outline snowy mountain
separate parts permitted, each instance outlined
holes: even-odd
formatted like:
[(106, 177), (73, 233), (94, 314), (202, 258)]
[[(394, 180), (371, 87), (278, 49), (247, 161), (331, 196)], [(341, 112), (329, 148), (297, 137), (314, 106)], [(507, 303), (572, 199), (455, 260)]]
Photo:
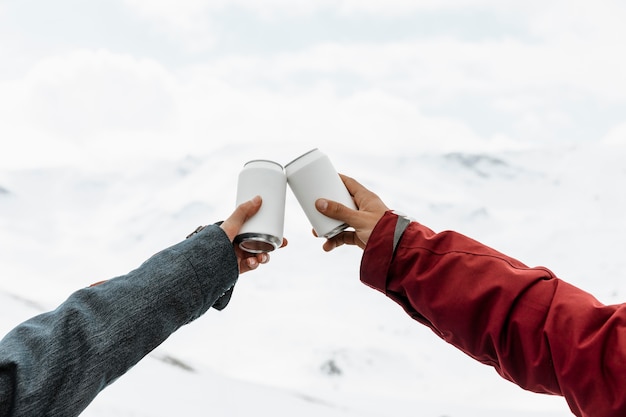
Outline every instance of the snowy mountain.
[[(83, 415), (87, 416), (256, 415), (349, 416), (532, 416), (570, 416), (565, 400), (528, 393), (501, 379), (492, 369), (472, 361), (405, 315), (398, 306), (359, 282), (360, 249), (347, 247), (325, 254), (292, 194), (288, 192), (285, 233), (290, 245), (272, 254), (271, 263), (241, 277), (230, 305), (223, 312), (211, 311), (175, 334), (148, 357), (100, 395)], [(277, 149), (248, 148), (244, 156), (229, 146), (205, 155), (116, 166), (67, 165), (48, 168), (0, 171), (0, 182), (7, 191), (0, 195), (0, 329), (4, 332), (30, 316), (55, 307), (76, 288), (129, 271), (156, 251), (177, 242), (198, 225), (223, 219), (234, 208), (237, 173), (252, 154), (286, 163), (308, 149), (293, 143)], [(339, 151), (323, 148), (339, 171), (354, 177), (379, 194), (389, 206), (407, 213), (435, 230), (453, 229), (469, 235), (530, 265), (545, 265), (565, 279), (592, 292), (604, 302), (620, 302), (626, 294), (623, 257), (626, 199), (620, 191), (626, 172), (622, 164), (626, 149), (598, 144), (592, 148), (536, 149), (481, 153), (409, 152), (393, 156)]]

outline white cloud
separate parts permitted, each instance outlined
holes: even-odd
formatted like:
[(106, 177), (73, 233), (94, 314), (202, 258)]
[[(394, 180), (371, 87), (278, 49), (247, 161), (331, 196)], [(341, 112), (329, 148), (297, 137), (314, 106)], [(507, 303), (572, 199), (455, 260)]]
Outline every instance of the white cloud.
[(626, 96), (626, 81), (622, 75), (626, 70), (626, 61), (615, 50), (616, 45), (603, 45), (589, 44), (563, 45), (559, 48), (544, 44), (528, 44), (512, 39), (472, 42), (450, 38), (427, 39), (381, 44), (377, 43), (357, 44), (324, 43), (296, 52), (265, 56), (230, 57), (218, 61), (207, 69), (212, 74), (233, 82), (271, 82), (286, 89), (301, 81), (301, 75), (309, 75), (322, 79), (340, 75), (380, 88), (432, 94), (443, 97), (467, 93), (496, 96), (513, 92), (542, 94), (566, 89), (611, 100), (623, 100)]
[[(296, 53), (262, 57), (248, 56), (227, 58), (174, 73), (157, 63), (102, 51), (82, 51), (41, 61), (19, 84), (12, 83), (13, 91), (9, 96), (21, 96), (13, 110), (22, 109), (23, 126), (34, 126), (49, 135), (79, 144), (84, 152), (104, 158), (120, 158), (145, 154), (168, 156), (207, 151), (228, 143), (264, 142), (270, 145), (297, 141), (305, 148), (323, 145), (346, 148), (358, 146), (364, 151), (395, 152), (399, 149), (424, 150), (475, 150), (501, 146), (518, 146), (509, 139), (497, 141), (493, 138), (531, 137), (540, 140), (554, 133), (545, 126), (568, 126), (573, 122), (566, 113), (558, 110), (557, 90), (565, 84), (567, 89), (592, 94), (626, 94), (619, 90), (619, 81), (581, 77), (580, 81), (562, 74), (571, 63), (553, 56), (541, 45), (533, 47), (511, 40), (478, 44), (448, 39), (433, 39), (388, 45), (368, 44), (353, 45), (323, 44)], [(488, 95), (496, 108), (511, 115), (513, 133), (499, 132), (493, 137), (479, 135), (459, 117), (425, 115), (422, 109), (427, 104), (450, 101), (463, 94)], [(356, 80), (354, 89), (346, 93), (340, 92), (346, 78)], [(547, 62), (550, 70), (543, 73), (530, 62)], [(302, 82), (302, 74), (314, 74), (308, 82)]]
[[(320, 12), (333, 11), (343, 15), (357, 13), (391, 16), (400, 16), (413, 12), (424, 10), (457, 10), (465, 8), (489, 7), (499, 10), (525, 10), (534, 7), (528, 4), (524, 5), (514, 1), (481, 0), (337, 0), (302, 0), (298, 1), (286, 0), (179, 0), (175, 2), (168, 0), (123, 0), (131, 7), (147, 16), (164, 18), (172, 22), (187, 23), (200, 14), (205, 14), (222, 10), (228, 8), (235, 8), (254, 13), (265, 18), (275, 18), (308, 15)], [(541, 4), (537, 3), (534, 9), (540, 9)]]
[[(206, 151), (224, 143), (300, 141), (307, 146), (326, 142), (334, 146), (361, 146), (377, 150), (383, 137), (387, 145), (417, 149), (481, 148), (518, 139), (551, 140), (580, 123), (566, 108), (568, 102), (587, 99), (602, 103), (622, 103), (626, 101), (625, 67), (619, 47), (620, 39), (608, 36), (622, 30), (619, 21), (622, 6), (608, 2), (590, 12), (578, 2), (568, 3), (572, 15), (556, 17), (561, 2), (533, 3), (452, 0), (443, 2), (394, 0), (390, 1), (296, 2), (277, 0), (266, 2), (239, 0), (233, 2), (124, 0), (128, 7), (181, 42), (187, 50), (203, 50), (218, 40), (210, 23), (220, 11), (233, 6), (279, 22), (287, 16), (329, 10), (358, 17), (359, 13), (405, 13), (412, 10), (455, 10), (460, 8), (493, 10), (496, 14), (517, 11), (520, 24), (531, 29), (535, 39), (496, 37), (479, 40), (462, 38), (443, 29), (441, 36), (410, 36), (396, 41), (375, 39), (346, 41), (311, 38), (311, 42), (283, 52), (248, 54), (237, 52), (207, 56), (197, 55), (193, 64), (143, 59), (106, 50), (78, 50), (55, 56), (39, 56), (39, 62), (20, 77), (0, 81), (1, 134), (9, 131), (11, 137), (53, 138), (96, 155), (168, 155)], [(470, 106), (482, 100), (495, 117), (485, 116), (483, 123), (492, 123), (499, 115), (507, 118), (502, 127), (481, 130), (472, 118)], [(604, 17), (610, 28), (601, 28)], [(237, 28), (228, 34), (239, 37)], [(586, 25), (594, 30), (580, 31)]]
[(65, 55), (48, 58), (41, 61), (30, 71), (23, 81), (26, 96), (25, 112), (31, 115), (33, 122), (60, 135), (78, 140), (87, 140), (94, 132), (124, 130), (156, 130), (165, 127), (174, 107), (170, 91), (171, 85), (168, 73), (155, 62), (146, 60), (138, 60), (129, 56), (118, 55), (105, 51), (95, 51), (82, 50)]
[(355, 149), (387, 154), (392, 154), (403, 151), (418, 152), (427, 150), (482, 149), (490, 145), (488, 141), (479, 137), (468, 127), (461, 122), (449, 119), (423, 116), (416, 104), (380, 90), (372, 89), (345, 96), (336, 93), (333, 87), (327, 84), (320, 84), (286, 94), (279, 94), (265, 89), (235, 88), (224, 83), (198, 83), (190, 81), (193, 88), (188, 88), (180, 105), (182, 136), (199, 142), (204, 138), (208, 141), (267, 143), (269, 147), (279, 143), (300, 143), (302, 149), (320, 146), (346, 150)]
[[(81, 50), (59, 56), (54, 56), (41, 60), (21, 78), (0, 83), (0, 121), (0, 137), (13, 138), (16, 143), (10, 147), (11, 160), (28, 162), (34, 160), (43, 164), (46, 159), (50, 162), (65, 161), (80, 152), (93, 151), (123, 157), (127, 155), (150, 154), (150, 142), (169, 132), (175, 122), (176, 112), (174, 93), (175, 81), (158, 63), (103, 51)], [(40, 142), (42, 146), (30, 146)]]
[(602, 142), (608, 145), (626, 145), (626, 121), (612, 128), (603, 139)]
[[(390, 16), (395, 17), (414, 12), (427, 10), (457, 10), (467, 8), (473, 8), (490, 6), (496, 8), (502, 7), (503, 1), (498, 2), (494, 0), (419, 0), (415, 1), (409, 0), (344, 0), (338, 3), (338, 7), (344, 14), (359, 13), (367, 13), (377, 15)], [(514, 3), (510, 3), (503, 7), (519, 8), (520, 6)]]
[(214, 7), (212, 2), (201, 0), (184, 0), (180, 1), (162, 0), (122, 0), (125, 4), (141, 18), (152, 23), (152, 29), (166, 34), (176, 41), (187, 52), (195, 53), (210, 49), (216, 44), (216, 35), (208, 12)]
[(131, 7), (147, 16), (163, 18), (178, 24), (187, 24), (195, 20), (194, 16), (205, 15), (210, 12), (232, 7), (254, 12), (267, 17), (277, 14), (301, 14), (310, 13), (337, 4), (329, 0), (306, 0), (297, 2), (286, 0), (181, 0), (174, 1), (168, 0), (123, 0)]
[(626, 7), (622, 1), (608, 0), (600, 2), (589, 2), (582, 0), (569, 1), (565, 0), (553, 0), (553, 1), (537, 3), (541, 5), (529, 15), (529, 27), (533, 33), (544, 38), (568, 42), (578, 40), (596, 41), (603, 40), (612, 42), (621, 40), (626, 31), (622, 23), (626, 17)]

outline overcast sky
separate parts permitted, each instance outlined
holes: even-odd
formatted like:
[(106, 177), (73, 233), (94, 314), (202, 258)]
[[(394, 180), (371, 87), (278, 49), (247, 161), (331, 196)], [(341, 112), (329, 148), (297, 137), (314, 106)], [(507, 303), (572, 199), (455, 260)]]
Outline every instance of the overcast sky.
[(304, 151), (312, 146), (361, 147), (368, 152), (464, 150), (476, 152), (534, 146), (556, 146), (594, 142), (625, 142), (626, 130), (626, 6), (620, 1), (384, 0), (89, 0), (1, 0), (0, 5), (0, 165), (5, 168), (83, 162), (92, 163), (138, 157), (173, 157), (209, 152), (216, 147), (263, 140), (270, 147), (286, 142), (302, 142)]

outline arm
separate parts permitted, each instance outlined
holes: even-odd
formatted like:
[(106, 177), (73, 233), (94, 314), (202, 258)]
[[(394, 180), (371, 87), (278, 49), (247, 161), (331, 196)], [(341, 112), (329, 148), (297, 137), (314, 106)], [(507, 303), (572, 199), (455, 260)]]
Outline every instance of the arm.
[(108, 281), (100, 285), (79, 290), (73, 294), (56, 310), (35, 317), (12, 330), (0, 343), (0, 416), (65, 415), (78, 415), (102, 389), (124, 373), (181, 326), (192, 321), (207, 311), (220, 296), (234, 285), (238, 275), (236, 258), (230, 242), (222, 230), (213, 225), (185, 241), (155, 255), (129, 274)]
[(119, 377), (182, 326), (198, 318), (220, 299), (220, 308), (224, 307), (229, 298), (222, 296), (232, 288), (240, 273), (252, 270), (269, 260), (268, 254), (250, 255), (233, 248), (232, 240), (244, 222), (257, 211), (261, 204), (260, 198), (240, 205), (220, 226), (208, 226), (182, 242), (158, 253), (131, 272), (98, 285), (77, 291), (55, 310), (35, 317), (13, 329), (0, 343), (0, 416), (5, 417), (56, 415), (77, 416), (102, 389)]
[[(402, 306), (411, 317), (431, 328), (437, 335), (477, 360), (494, 367), (500, 375), (531, 391), (563, 395), (575, 415), (587, 417), (617, 417), (626, 414), (626, 323), (626, 305), (604, 306), (589, 294), (562, 281), (545, 268), (529, 268), (518, 261), (460, 234), (453, 232), (436, 233), (417, 222), (400, 222), (404, 219), (387, 210), (382, 214), (379, 210), (375, 225), (368, 234), (357, 219), (359, 212), (345, 213), (345, 217), (356, 216), (351, 220), (356, 230), (352, 233), (366, 243), (361, 266), (361, 278), (364, 283), (382, 292)], [(326, 249), (351, 241), (351, 237), (337, 237), (337, 241), (324, 243)], [(328, 214), (344, 212), (330, 202)], [(361, 186), (352, 184), (354, 198)]]
[(474, 358), (495, 368), (500, 375), (527, 390), (564, 396), (577, 416), (623, 416), (626, 411), (626, 394), (623, 389), (626, 378), (626, 345), (623, 341), (626, 331), (626, 306), (604, 306), (591, 295), (560, 280), (545, 268), (529, 268), (517, 261), (458, 233), (452, 232), (435, 233), (414, 221), (408, 226), (394, 253), (391, 238), (398, 217), (388, 212), (377, 226), (364, 253), (361, 272), (363, 282), (381, 291), (399, 304), (415, 319), (428, 326), (439, 336)]

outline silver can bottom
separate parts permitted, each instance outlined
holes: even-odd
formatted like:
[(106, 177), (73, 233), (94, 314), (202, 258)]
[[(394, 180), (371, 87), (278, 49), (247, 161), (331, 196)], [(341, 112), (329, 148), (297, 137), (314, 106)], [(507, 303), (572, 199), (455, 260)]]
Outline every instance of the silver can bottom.
[(345, 223), (340, 225), (323, 235), (324, 238), (329, 239), (337, 235), (349, 227), (349, 225)]
[(266, 234), (256, 233), (244, 233), (235, 237), (234, 243), (238, 245), (242, 250), (252, 253), (263, 253), (270, 252), (280, 247), (282, 240), (278, 237)]

